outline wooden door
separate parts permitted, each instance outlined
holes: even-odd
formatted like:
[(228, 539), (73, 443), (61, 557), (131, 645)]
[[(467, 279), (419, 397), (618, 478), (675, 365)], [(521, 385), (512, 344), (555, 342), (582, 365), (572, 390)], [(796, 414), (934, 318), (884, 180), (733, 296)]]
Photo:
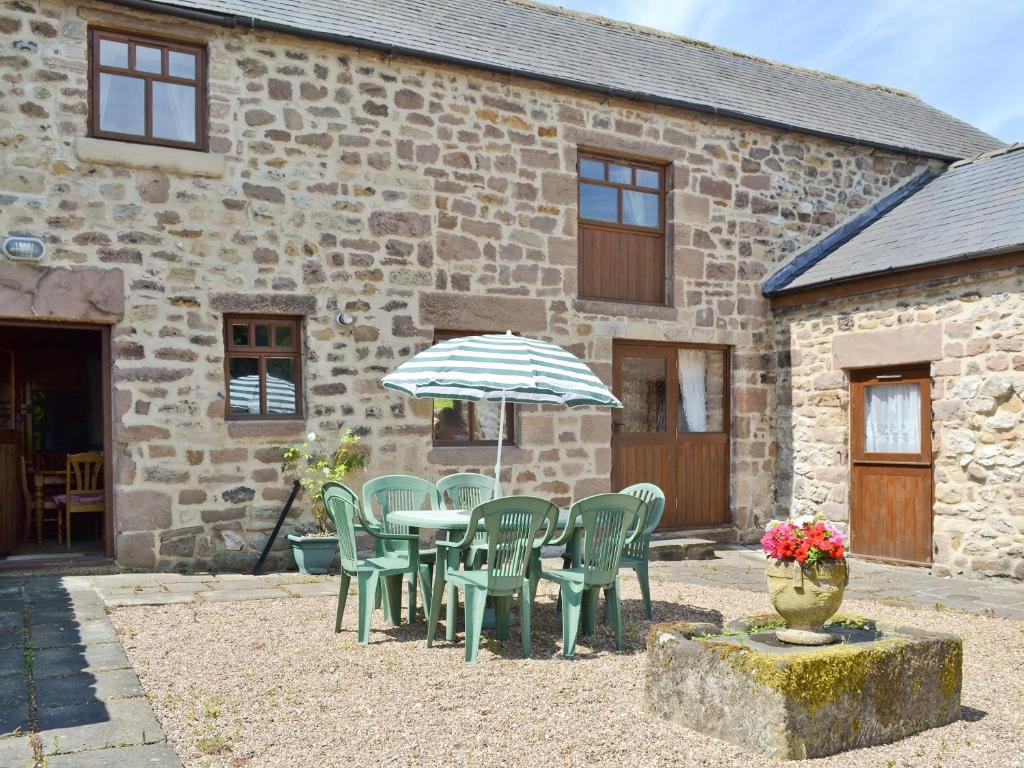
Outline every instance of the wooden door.
[(728, 524), (729, 452), (729, 357), (727, 347), (646, 343), (616, 343), (614, 350), (614, 389), (625, 407), (613, 416), (613, 457), (612, 482), (616, 490), (637, 482), (651, 482), (664, 489), (666, 505), (660, 528), (671, 529)]
[(932, 558), (933, 469), (932, 465), (930, 372), (926, 366), (854, 372), (851, 378), (851, 552), (858, 555), (900, 562), (928, 564)]
[(8, 349), (0, 349), (0, 556), (8, 554), (16, 545), (18, 538), (18, 507), (17, 500), (18, 488), (16, 415), (17, 411), (16, 393), (14, 377), (14, 352)]

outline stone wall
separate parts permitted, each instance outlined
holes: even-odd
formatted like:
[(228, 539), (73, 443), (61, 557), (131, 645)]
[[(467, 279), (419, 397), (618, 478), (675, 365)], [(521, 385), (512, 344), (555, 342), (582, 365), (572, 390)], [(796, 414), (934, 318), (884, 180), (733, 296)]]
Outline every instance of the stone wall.
[[(379, 377), (431, 341), (435, 329), (512, 330), (549, 338), (583, 356), (609, 381), (613, 338), (717, 343), (734, 345), (732, 515), (746, 532), (770, 511), (776, 455), (770, 432), (776, 410), (770, 316), (758, 284), (774, 265), (922, 170), (922, 160), (711, 117), (290, 37), (200, 25), (102, 5), (21, 0), (0, 10), (0, 28), (12, 43), (0, 58), (3, 152), (0, 174), (0, 229), (34, 232), (48, 240), (50, 266), (88, 265), (123, 270), (126, 289), (124, 318), (114, 326), (117, 557), (125, 566), (243, 567), (261, 546), (287, 491), (270, 445), (314, 430), (331, 434), (352, 426), (365, 435), (373, 473), (412, 472), (434, 477), (456, 469), (486, 469), (494, 459), (492, 449), (431, 449), (429, 404), (383, 391)], [(657, 309), (576, 299), (576, 148), (581, 146), (669, 162), (668, 212), (671, 306)], [(89, 24), (202, 41), (209, 49), (210, 154), (206, 155), (84, 139), (88, 112), (86, 43)], [(305, 420), (257, 424), (224, 421), (222, 313), (254, 310), (305, 315)], [(507, 480), (515, 490), (563, 500), (609, 488), (610, 416), (596, 411), (522, 408), (518, 417), (519, 447), (506, 452)], [(339, 328), (332, 319), (339, 309), (354, 315), (356, 324)]]
[(849, 386), (846, 368), (924, 362), (931, 366), (934, 469), (934, 569), (939, 573), (960, 572), (1024, 577), (1024, 272), (1024, 268), (955, 279), (921, 287), (779, 311), (776, 321), (779, 356), (793, 367), (779, 376), (780, 512), (821, 511), (833, 520), (849, 520)]

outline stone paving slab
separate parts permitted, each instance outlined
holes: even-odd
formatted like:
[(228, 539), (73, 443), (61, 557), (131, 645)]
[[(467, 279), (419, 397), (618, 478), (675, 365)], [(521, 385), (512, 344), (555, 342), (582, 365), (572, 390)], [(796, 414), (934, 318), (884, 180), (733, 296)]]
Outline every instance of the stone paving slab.
[(27, 735), (0, 738), (0, 765), (4, 768), (34, 768), (35, 764), (34, 753)]
[(174, 751), (167, 743), (120, 747), (64, 755), (54, 755), (47, 758), (46, 768), (180, 768), (181, 763)]
[(33, 665), (35, 678), (40, 678), (69, 675), (84, 672), (93, 673), (106, 670), (130, 668), (130, 664), (119, 643), (105, 643), (88, 646), (70, 646), (38, 650), (33, 655)]
[(102, 701), (63, 707), (39, 710), (39, 737), (42, 741), (44, 753), (49, 754), (73, 752), (104, 747), (111, 745), (129, 745), (160, 742), (164, 740), (163, 733), (147, 701), (142, 698)]
[(195, 597), (212, 602), (235, 601), (269, 599), (281, 598), (286, 599), (292, 599), (288, 593), (276, 588), (257, 588), (253, 589), (233, 589), (227, 590), (221, 589), (197, 593)]
[(31, 635), (31, 647), (37, 649), (60, 647), (71, 645), (109, 643), (119, 642), (117, 636), (110, 622), (106, 619), (79, 622), (73, 621), (60, 624), (49, 624), (33, 627)]
[(39, 709), (49, 709), (108, 700), (115, 698), (125, 698), (142, 696), (144, 692), (134, 670), (129, 668), (82, 673), (64, 676), (40, 678), (36, 683), (36, 699)]

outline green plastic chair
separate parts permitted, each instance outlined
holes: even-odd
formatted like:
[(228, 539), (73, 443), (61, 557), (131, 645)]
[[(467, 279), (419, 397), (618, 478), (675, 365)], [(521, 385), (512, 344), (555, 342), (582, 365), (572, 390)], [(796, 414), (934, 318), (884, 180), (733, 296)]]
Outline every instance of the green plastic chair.
[[(482, 503), (500, 497), (500, 484), (492, 477), (477, 473), (455, 473), (447, 476), (438, 481), (437, 488), (441, 504), (450, 509), (461, 509), (472, 510)], [(487, 550), (487, 532), (479, 529), (466, 554), (465, 559), (467, 568), (477, 568), (481, 566)]]
[(579, 544), (579, 562), (571, 567), (541, 571), (540, 577), (559, 584), (563, 627), (563, 656), (570, 657), (575, 655), (576, 642), (582, 611), (584, 636), (592, 633), (596, 622), (596, 610), (600, 590), (605, 589), (611, 603), (611, 620), (614, 626), (617, 651), (622, 651), (622, 630), (621, 605), (618, 572), (624, 545), (630, 543), (642, 533), (643, 525), (635, 525), (643, 513), (645, 502), (635, 496), (624, 494), (600, 494), (578, 501), (571, 507), (565, 531), (550, 545), (557, 546), (567, 544), (577, 527), (581, 529), (582, 539)]
[[(419, 510), (428, 507), (432, 510), (439, 510), (438, 492), (434, 484), (426, 480), (408, 475), (386, 475), (369, 480), (363, 487), (362, 513), (370, 524), (387, 533), (409, 534), (409, 527), (388, 522), (390, 511)], [(419, 580), (423, 593), (424, 615), (429, 614), (432, 574), (436, 556), (436, 548), (419, 549)], [(411, 624), (415, 619), (417, 600), (417, 573), (410, 573), (406, 578), (408, 593), (408, 620)], [(409, 550), (408, 540), (379, 539), (377, 554), (381, 556)], [(382, 518), (378, 520), (374, 512), (376, 507)], [(385, 593), (389, 588), (385, 582)]]
[[(368, 643), (372, 617), (379, 581), (391, 586), (385, 590), (390, 601), (390, 610), (385, 615), (390, 620), (400, 618), (401, 581), (404, 576), (417, 574), (420, 567), (418, 557), (418, 536), (414, 534), (384, 532), (381, 527), (365, 519), (355, 494), (342, 484), (332, 481), (324, 484), (322, 492), (323, 503), (336, 528), (341, 564), (341, 574), (336, 616), (335, 632), (340, 632), (350, 584), (353, 577), (357, 579), (359, 608), (358, 643), (363, 646)], [(391, 545), (402, 542), (404, 549), (397, 551), (388, 551), (382, 555), (360, 560), (357, 555), (355, 525), (358, 521), (373, 538)]]
[[(633, 570), (637, 576), (641, 592), (645, 615), (648, 620), (653, 619), (649, 577), (649, 554), (651, 535), (657, 528), (663, 515), (665, 506), (665, 494), (658, 486), (648, 483), (637, 483), (621, 490), (620, 493), (638, 497), (646, 503), (646, 521), (639, 519), (637, 525), (643, 529), (639, 536), (631, 537), (634, 531), (630, 531), (631, 538), (624, 547), (619, 567)], [(606, 592), (606, 622), (610, 620), (612, 606)]]
[[(428, 625), (427, 645), (432, 647), (440, 614), (441, 590), (447, 584), (448, 600), (451, 605), (457, 604), (457, 589), (465, 592), (465, 663), (470, 664), (477, 662), (486, 598), (490, 595), (494, 601), (496, 634), (499, 639), (506, 640), (512, 598), (517, 592), (520, 597), (520, 620), (524, 658), (531, 656), (530, 629), (532, 594), (528, 570), (533, 550), (543, 544), (554, 533), (559, 510), (549, 501), (535, 497), (511, 496), (484, 502), (473, 509), (466, 532), (461, 541), (438, 541), (438, 549), (452, 548), (460, 550), (471, 547), (482, 527), (487, 536), (487, 567), (475, 570), (447, 570), (444, 566), (446, 558), (440, 557), (434, 577), (433, 598)], [(543, 534), (538, 540), (538, 533), (546, 523)]]

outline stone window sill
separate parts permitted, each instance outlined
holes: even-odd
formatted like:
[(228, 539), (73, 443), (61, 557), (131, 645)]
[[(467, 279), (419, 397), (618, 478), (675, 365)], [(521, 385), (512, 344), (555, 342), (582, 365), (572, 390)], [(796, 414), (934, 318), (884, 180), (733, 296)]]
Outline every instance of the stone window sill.
[(577, 298), (572, 301), (574, 310), (581, 313), (601, 315), (613, 317), (623, 317), (643, 319), (676, 320), (677, 314), (674, 307), (657, 304), (646, 304), (587, 298)]
[(161, 171), (178, 175), (217, 178), (223, 177), (225, 170), (225, 161), (222, 155), (189, 150), (84, 137), (78, 137), (75, 147), (76, 155), (80, 161), (98, 164)]
[(304, 420), (281, 419), (245, 419), (233, 420), (227, 419), (226, 423), (229, 436), (235, 438), (259, 437), (264, 438), (276, 438), (297, 437), (306, 433), (306, 424)]
[[(472, 465), (489, 467), (494, 465), (496, 458), (497, 450), (496, 446), (447, 446), (432, 448), (427, 455), (427, 462), (433, 465)], [(532, 452), (515, 446), (504, 446), (502, 450), (502, 465), (507, 466), (532, 460)]]

